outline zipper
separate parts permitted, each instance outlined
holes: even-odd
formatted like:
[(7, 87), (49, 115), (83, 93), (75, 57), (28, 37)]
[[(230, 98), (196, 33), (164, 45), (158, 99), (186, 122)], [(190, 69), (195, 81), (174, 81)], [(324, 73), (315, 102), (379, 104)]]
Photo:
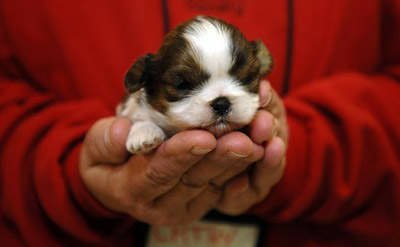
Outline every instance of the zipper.
[(286, 61), (285, 65), (283, 82), (281, 94), (286, 96), (290, 89), (290, 84), (292, 68), (293, 58), (293, 47), (294, 39), (293, 41), (294, 31), (294, 5), (293, 0), (287, 0), (287, 28), (286, 49)]
[(169, 32), (171, 27), (170, 24), (170, 20), (168, 4), (168, 0), (161, 0), (162, 9), (163, 27), (164, 36), (165, 35)]

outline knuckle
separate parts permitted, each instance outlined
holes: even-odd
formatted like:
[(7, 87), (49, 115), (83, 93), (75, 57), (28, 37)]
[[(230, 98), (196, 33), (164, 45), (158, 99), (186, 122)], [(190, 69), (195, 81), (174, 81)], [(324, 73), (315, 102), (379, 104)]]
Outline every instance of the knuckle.
[(197, 189), (203, 188), (206, 184), (207, 183), (199, 179), (196, 179), (186, 173), (181, 178), (181, 183), (186, 186), (190, 188)]
[(251, 161), (252, 163), (254, 158), (253, 155), (252, 155), (248, 157), (244, 160), (239, 162), (235, 162), (229, 169), (231, 170), (238, 171), (242, 171), (247, 168), (250, 164)]
[(223, 185), (219, 185), (215, 182), (211, 181), (207, 187), (207, 192), (212, 196), (216, 198), (218, 198), (222, 195), (224, 188), (224, 186)]
[(186, 153), (182, 154), (178, 154), (170, 157), (170, 159), (172, 159), (174, 163), (183, 165), (187, 165), (191, 162), (191, 158), (193, 158), (194, 157), (188, 154), (189, 153)]
[(145, 173), (145, 176), (150, 183), (160, 186), (166, 186), (170, 185), (175, 181), (177, 176), (176, 175), (166, 171), (161, 171), (160, 169), (152, 168), (148, 168)]
[(99, 143), (94, 135), (89, 135), (85, 138), (84, 145), (86, 151), (87, 149), (87, 151), (91, 157), (94, 156), (98, 156), (103, 153), (103, 151), (99, 144)]

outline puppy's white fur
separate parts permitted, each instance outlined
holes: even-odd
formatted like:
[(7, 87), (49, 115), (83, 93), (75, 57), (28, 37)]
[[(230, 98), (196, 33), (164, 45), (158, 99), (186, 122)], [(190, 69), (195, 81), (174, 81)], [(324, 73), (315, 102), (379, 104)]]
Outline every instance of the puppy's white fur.
[[(215, 78), (211, 77), (202, 87), (197, 90), (189, 97), (177, 102), (171, 103), (169, 109), (166, 114), (167, 118), (172, 120), (175, 124), (184, 128), (190, 128), (197, 127), (206, 128), (211, 127), (215, 122), (214, 112), (210, 106), (210, 102), (219, 97), (223, 96), (228, 98), (232, 104), (231, 109), (232, 109), (225, 118), (226, 121), (237, 126), (240, 125), (242, 126), (250, 122), (259, 105), (259, 96), (248, 92), (238, 83), (231, 77), (225, 74), (225, 77)], [(222, 133), (214, 133), (219, 135)]]
[(201, 17), (197, 17), (197, 22), (195, 22), (186, 29), (183, 35), (191, 46), (200, 65), (214, 77), (224, 76), (229, 70), (233, 62), (231, 51), (231, 41), (230, 32), (223, 26), (216, 22), (211, 21)]
[[(117, 110), (118, 115), (125, 116), (133, 120), (133, 125), (130, 131), (126, 145), (128, 150), (133, 153), (147, 153), (157, 146), (167, 137), (181, 130), (196, 128), (205, 128), (218, 136), (249, 123), (253, 117), (259, 106), (259, 95), (249, 92), (228, 73), (234, 61), (231, 52), (231, 38), (230, 31), (222, 25), (206, 18), (198, 17), (196, 22), (186, 28), (183, 36), (190, 44), (193, 56), (206, 72), (210, 73), (210, 78), (199, 87), (191, 92), (190, 96), (176, 102), (170, 102), (164, 115), (148, 105), (146, 94), (143, 89), (129, 96), (124, 107), (119, 106)], [(228, 98), (231, 103), (231, 110), (223, 120), (217, 118), (210, 105), (213, 100), (222, 96)]]

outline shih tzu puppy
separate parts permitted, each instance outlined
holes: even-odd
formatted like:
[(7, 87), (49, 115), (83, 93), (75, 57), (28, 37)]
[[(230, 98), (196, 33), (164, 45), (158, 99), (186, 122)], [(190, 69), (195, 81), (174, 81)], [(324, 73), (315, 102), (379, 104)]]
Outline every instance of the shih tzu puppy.
[(199, 16), (180, 25), (166, 35), (164, 42), (156, 54), (148, 54), (138, 59), (128, 71), (125, 80), (125, 85), (129, 93), (125, 99), (117, 108), (117, 115), (129, 118), (133, 123), (127, 139), (126, 146), (131, 153), (148, 153), (159, 145), (167, 138), (182, 130), (198, 128), (208, 130), (218, 137), (228, 132), (242, 127), (250, 123), (259, 107), (258, 87), (260, 78), (267, 74), (271, 70), (272, 64), (272, 59), (267, 49), (261, 41), (248, 41), (237, 28), (221, 20), (210, 17)]

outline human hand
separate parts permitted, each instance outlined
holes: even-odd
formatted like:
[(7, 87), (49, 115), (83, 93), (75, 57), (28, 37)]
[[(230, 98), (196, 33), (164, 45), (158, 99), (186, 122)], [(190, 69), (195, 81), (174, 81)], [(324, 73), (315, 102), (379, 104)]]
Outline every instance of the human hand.
[(226, 179), (232, 177), (263, 156), (263, 149), (255, 144), (244, 134), (235, 132), (216, 141), (210, 133), (201, 130), (185, 131), (177, 134), (165, 142), (153, 153), (144, 156), (136, 155), (130, 157), (125, 149), (125, 142), (131, 124), (127, 119), (116, 118), (108, 118), (97, 121), (87, 134), (81, 152), (80, 171), (84, 182), (91, 193), (106, 207), (117, 212), (125, 213), (139, 220), (155, 225), (185, 224), (198, 219), (214, 207), (223, 192), (214, 184), (208, 182), (224, 172)]
[(126, 140), (131, 124), (129, 120), (121, 118), (106, 118), (96, 122), (88, 132), (81, 151), (80, 172), (83, 180), (89, 190), (105, 207), (117, 212), (128, 214), (136, 219), (152, 224), (172, 224), (186, 222), (199, 218), (214, 205), (208, 205), (218, 199), (219, 193), (208, 193), (208, 201), (204, 201), (194, 209), (190, 208), (187, 204), (205, 188), (201, 187), (195, 188), (186, 186), (180, 182), (180, 177), (206, 154), (214, 149), (216, 145), (216, 139), (206, 131), (190, 131), (177, 134), (161, 145), (155, 152), (145, 156), (135, 155), (130, 157), (125, 147)]
[(237, 176), (226, 183), (223, 195), (217, 205), (217, 209), (221, 212), (231, 215), (237, 215), (242, 213), (254, 205), (266, 198), (272, 188), (282, 177), (285, 166), (285, 154), (288, 136), (288, 129), (284, 106), (282, 101), (278, 95), (265, 80), (260, 83), (260, 96), (261, 108), (257, 113), (248, 130), (249, 135), (252, 141), (256, 144), (264, 146), (264, 157), (253, 165), (249, 170)]
[[(269, 82), (264, 80), (260, 82), (259, 92), (260, 98), (261, 111), (267, 111), (273, 118), (273, 130), (272, 134), (277, 136), (282, 139), (282, 140), (286, 145), (288, 141), (288, 127), (286, 117), (286, 113), (283, 101), (276, 91), (272, 88)], [(257, 141), (256, 134), (262, 134), (257, 132), (253, 133), (256, 143)], [(262, 127), (262, 122), (258, 122), (257, 127)], [(258, 121), (256, 116), (254, 122), (253, 120), (253, 124)], [(263, 126), (266, 127), (267, 125)]]

